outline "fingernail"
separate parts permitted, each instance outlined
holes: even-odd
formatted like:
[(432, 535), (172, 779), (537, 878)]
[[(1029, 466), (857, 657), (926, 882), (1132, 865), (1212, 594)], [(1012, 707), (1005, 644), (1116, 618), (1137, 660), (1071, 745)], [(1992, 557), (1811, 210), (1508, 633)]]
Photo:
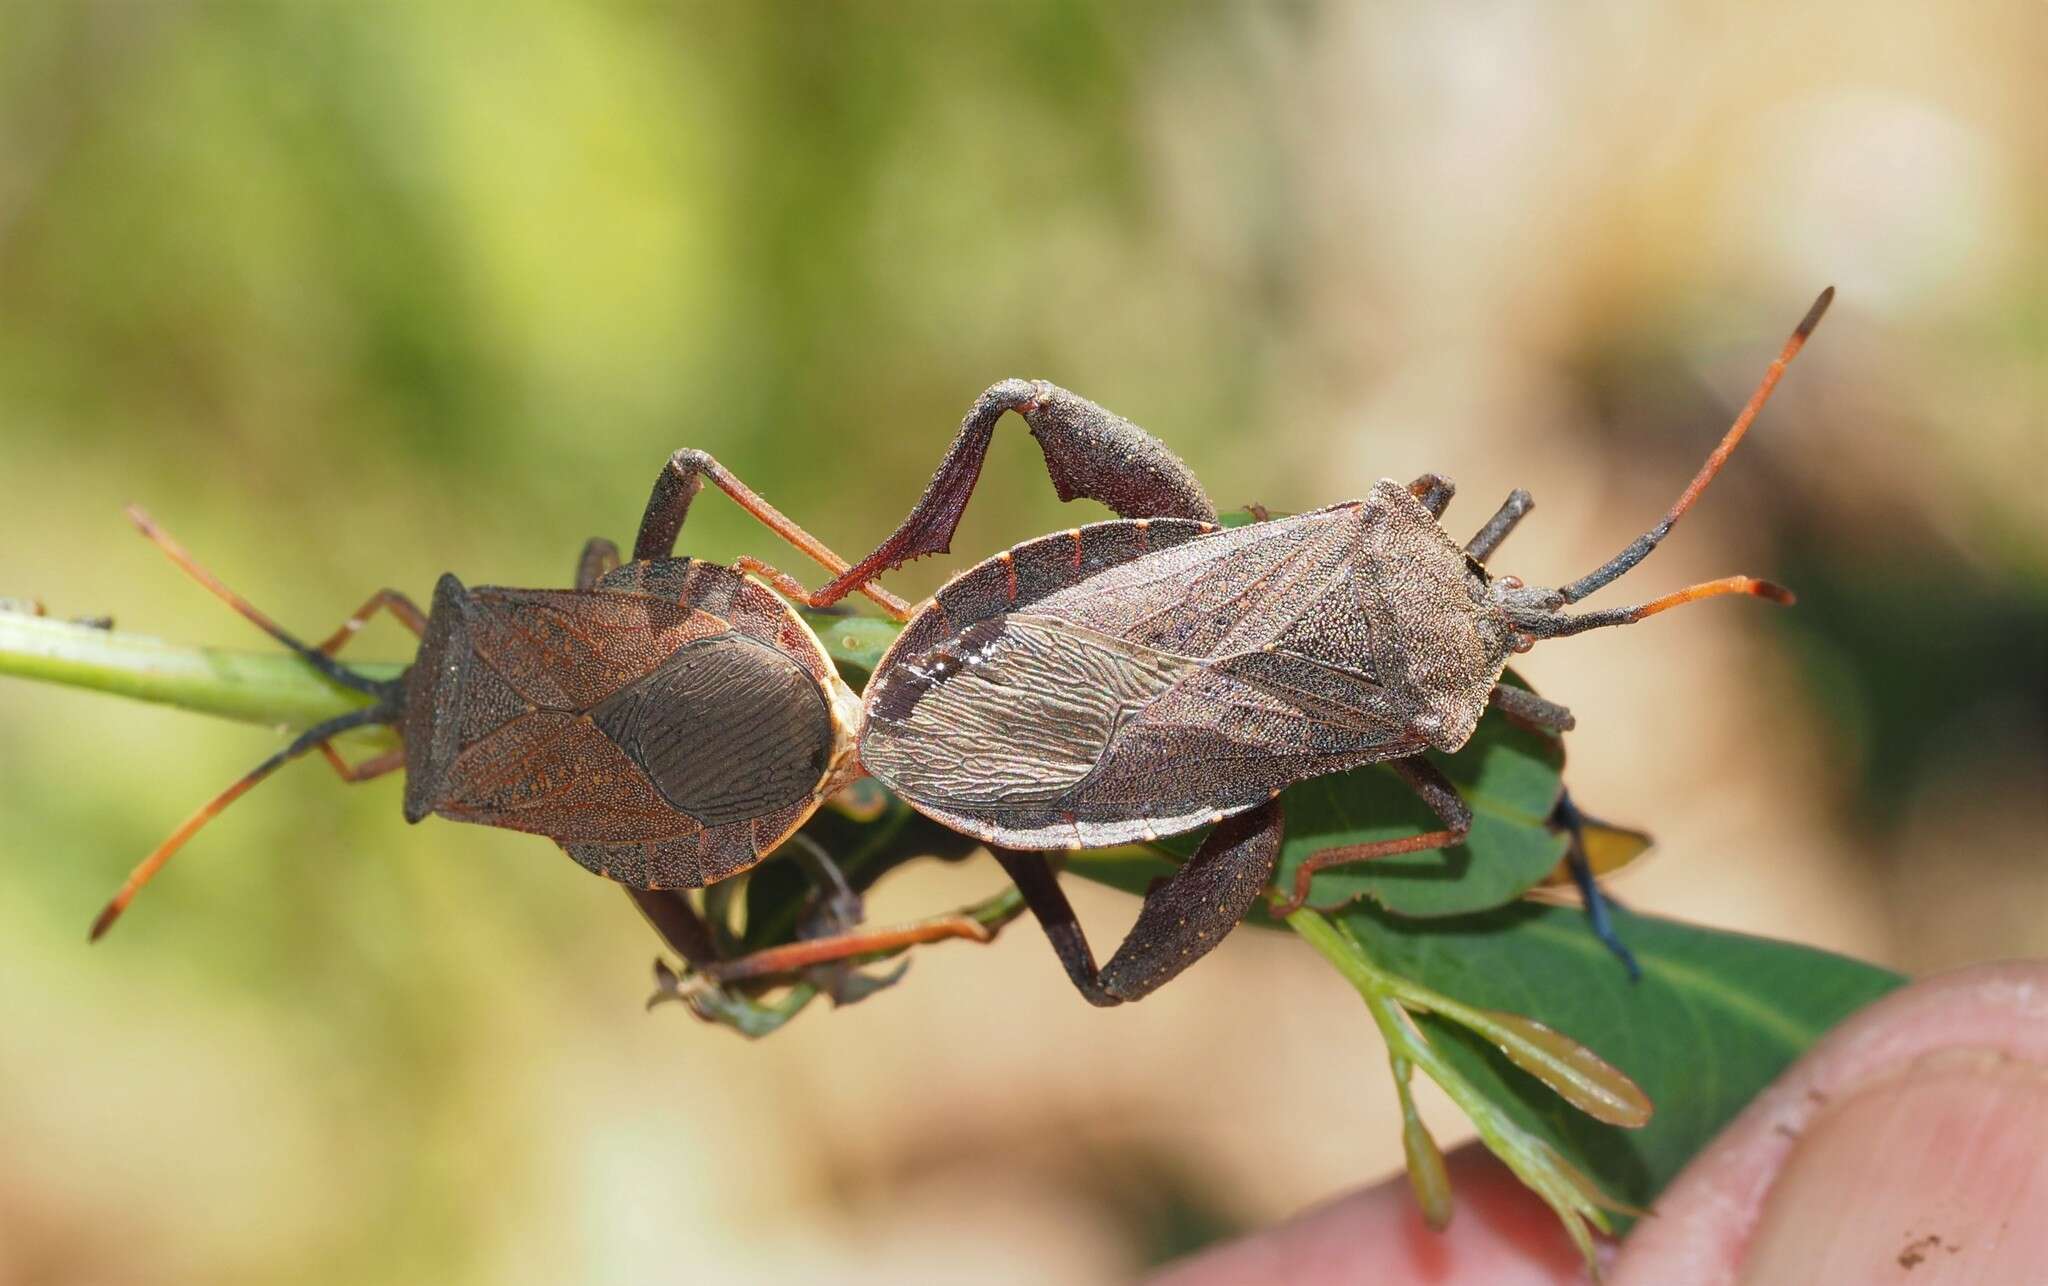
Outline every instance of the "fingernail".
[(1825, 1105), (1803, 1132), (1772, 1187), (1743, 1265), (1743, 1282), (1909, 1282), (1913, 1285), (2034, 1280), (2048, 1259), (2048, 1067), (1989, 1050), (1942, 1050)]

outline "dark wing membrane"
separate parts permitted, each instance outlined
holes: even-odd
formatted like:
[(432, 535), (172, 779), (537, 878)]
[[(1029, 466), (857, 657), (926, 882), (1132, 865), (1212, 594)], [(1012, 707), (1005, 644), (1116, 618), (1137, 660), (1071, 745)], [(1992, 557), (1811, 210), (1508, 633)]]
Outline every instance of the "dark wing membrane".
[(590, 712), (591, 721), (646, 773), (662, 796), (679, 810), (708, 825), (748, 821), (812, 797), (825, 773), (834, 731), (823, 693), (794, 659), (754, 639), (732, 632), (686, 644), (651, 674), (613, 694)]
[(1173, 834), (1255, 806), (1297, 781), (1412, 753), (1419, 743), (1375, 710), (1385, 695), (1364, 680), (1289, 657), (1259, 653), (1202, 666), (1121, 724), (1092, 774), (1056, 799), (1040, 805), (1014, 803), (976, 810), (977, 818), (1000, 831), (999, 842), (1021, 847), (1108, 846)]

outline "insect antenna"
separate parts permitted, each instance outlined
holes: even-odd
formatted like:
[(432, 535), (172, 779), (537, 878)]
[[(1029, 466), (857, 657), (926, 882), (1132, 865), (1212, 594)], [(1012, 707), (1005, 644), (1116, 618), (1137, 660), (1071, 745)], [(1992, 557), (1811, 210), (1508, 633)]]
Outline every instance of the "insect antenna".
[[(129, 505), (125, 511), (138, 530), (189, 576), (229, 605), (232, 609), (299, 656), (326, 677), (348, 688), (379, 698), (381, 704), (390, 703), (398, 689), (397, 683), (375, 680), (340, 663), (325, 652), (303, 642), (222, 582), (165, 532), (139, 506)], [(391, 711), (385, 710), (385, 721), (390, 721)]]
[(1628, 607), (1603, 609), (1570, 616), (1542, 613), (1514, 612), (1512, 616), (1518, 629), (1533, 638), (1546, 639), (1565, 637), (1596, 628), (1633, 623), (1666, 610), (1705, 598), (1734, 594), (1761, 597), (1782, 605), (1791, 605), (1797, 600), (1791, 591), (1774, 583), (1746, 576), (1732, 576), (1687, 587), (1646, 603)]
[(140, 890), (150, 881), (176, 851), (212, 818), (283, 764), (325, 744), (340, 733), (362, 726), (389, 721), (389, 713), (376, 705), (334, 718), (306, 730), (284, 748), (271, 755), (189, 816), (163, 843), (140, 862), (95, 920), (88, 937), (95, 942), (103, 936)]
[(141, 889), (191, 837), (222, 810), (285, 763), (328, 744), (335, 736), (354, 728), (396, 722), (403, 681), (379, 682), (338, 662), (324, 650), (307, 645), (218, 579), (137, 506), (129, 506), (125, 512), (138, 529), (181, 569), (240, 614), (337, 684), (376, 698), (375, 703), (313, 726), (244, 775), (188, 817), (162, 844), (139, 863), (93, 923), (89, 938), (95, 941), (104, 935)]
[[(1831, 285), (1821, 293), (1769, 367), (1747, 405), (1662, 520), (1606, 564), (1557, 591), (1565, 604), (1576, 602), (1624, 575), (1642, 561), (1663, 540), (1711, 482), (1730, 457), (1773, 392), (1788, 363), (1798, 353), (1832, 302), (1835, 290)], [(1667, 598), (1692, 601), (1681, 596), (1705, 597), (1710, 593), (1757, 592), (1738, 589), (1712, 589), (1700, 585)], [(1631, 610), (1646, 615), (1677, 604), (1663, 599)], [(1616, 620), (1596, 622), (1600, 624), (1624, 623)]]

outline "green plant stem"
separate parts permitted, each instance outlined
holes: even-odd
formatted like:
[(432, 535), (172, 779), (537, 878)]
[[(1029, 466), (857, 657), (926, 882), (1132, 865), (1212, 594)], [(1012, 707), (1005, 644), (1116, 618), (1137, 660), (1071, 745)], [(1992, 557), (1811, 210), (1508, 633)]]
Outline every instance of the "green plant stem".
[[(0, 611), (0, 674), (119, 695), (214, 716), (272, 727), (302, 729), (367, 704), (367, 696), (332, 682), (287, 651), (208, 648), (174, 643), (145, 635), (90, 627), (22, 612)], [(842, 667), (861, 672), (870, 669), (898, 630), (894, 624), (871, 617), (804, 614)], [(350, 667), (377, 681), (394, 678), (404, 671), (405, 662), (351, 662)]]
[(1374, 966), (1356, 939), (1314, 910), (1302, 909), (1288, 916), (1285, 923), (1337, 969), (1360, 994), (1385, 1040), (1398, 1057), (1418, 1067), (1439, 1084), (1461, 1106), (1471, 1110), (1467, 1096), (1483, 1106), (1488, 1102), (1436, 1052), (1411, 1024), (1400, 1000), (1409, 983)]
[[(301, 660), (286, 652), (251, 652), (176, 644), (144, 635), (99, 629), (21, 613), (0, 612), (0, 674), (98, 691), (235, 720), (275, 727), (301, 729), (368, 703), (369, 697), (327, 679)], [(378, 681), (397, 676), (404, 666), (390, 663), (367, 663), (351, 667)]]

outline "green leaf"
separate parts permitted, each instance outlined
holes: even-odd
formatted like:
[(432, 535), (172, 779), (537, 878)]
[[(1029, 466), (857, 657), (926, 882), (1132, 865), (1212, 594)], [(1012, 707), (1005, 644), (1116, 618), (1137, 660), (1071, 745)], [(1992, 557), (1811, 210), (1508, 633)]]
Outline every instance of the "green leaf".
[[(1522, 1033), (1507, 1030), (1480, 1011), (1384, 968), (1346, 926), (1305, 908), (1287, 916), (1288, 927), (1319, 952), (1357, 990), (1388, 1046), (1391, 1070), (1406, 1112), (1410, 1107), (1405, 1086), (1409, 1067), (1424, 1071), (1467, 1116), (1484, 1145), (1553, 1212), (1595, 1276), (1599, 1275), (1593, 1231), (1613, 1232), (1611, 1214), (1627, 1210), (1576, 1169), (1544, 1137), (1525, 1128), (1485, 1091), (1459, 1072), (1416, 1023), (1417, 1016), (1433, 1012), (1467, 1025), (1477, 1019), (1491, 1029), (1487, 1037), (1510, 1047), (1526, 1045)], [(1449, 1215), (1448, 1196), (1431, 1174), (1430, 1146), (1419, 1158), (1411, 1146), (1410, 1162), (1423, 1168), (1410, 1174), (1427, 1220), (1440, 1228)], [(1570, 1043), (1557, 1033), (1546, 1033), (1546, 1045), (1554, 1048)], [(1581, 1049), (1575, 1063), (1598, 1064), (1597, 1056)], [(1521, 1052), (1547, 1063), (1549, 1051), (1524, 1048)], [(1605, 1076), (1620, 1076), (1607, 1067)]]
[[(1398, 914), (1413, 917), (1457, 916), (1511, 903), (1547, 876), (1563, 857), (1567, 838), (1545, 824), (1560, 794), (1563, 753), (1557, 742), (1488, 716), (1471, 742), (1455, 756), (1428, 756), (1450, 778), (1473, 811), (1473, 827), (1465, 842), (1447, 849), (1388, 858), (1318, 873), (1312, 881), (1310, 903), (1323, 907), (1365, 897)], [(1391, 769), (1374, 766), (1299, 784), (1285, 793), (1287, 833), (1278, 880), (1280, 887), (1292, 889), (1294, 870), (1306, 856), (1323, 848), (1385, 840), (1441, 828), (1441, 822)]]
[(856, 691), (860, 690), (902, 628), (892, 621), (876, 617), (798, 609), (800, 615), (818, 636), (843, 677)]
[(1444, 1006), (1433, 1011), (1488, 1040), (1514, 1063), (1582, 1112), (1604, 1123), (1638, 1129), (1652, 1117), (1654, 1107), (1638, 1085), (1589, 1048), (1535, 1019), (1499, 1010)]
[(1644, 980), (1635, 985), (1588, 930), (1579, 909), (1522, 904), (1478, 916), (1426, 922), (1406, 921), (1362, 904), (1338, 916), (1385, 968), (1473, 1006), (1531, 1016), (1591, 1048), (1632, 1078), (1655, 1104), (1655, 1114), (1643, 1128), (1624, 1129), (1595, 1122), (1515, 1066), (1481, 1035), (1436, 1015), (1417, 1016), (1431, 1039), (1462, 1074), (1607, 1191), (1633, 1205), (1648, 1206), (1679, 1169), (1767, 1084), (1841, 1019), (1906, 981), (1890, 971), (1817, 949), (1616, 911), (1615, 927), (1643, 964)]
[[(1490, 712), (1467, 745), (1454, 756), (1428, 756), (1455, 784), (1475, 815), (1467, 842), (1447, 849), (1381, 859), (1317, 873), (1311, 885), (1310, 905), (1335, 906), (1363, 897), (1405, 917), (1428, 918), (1464, 915), (1510, 904), (1552, 872), (1564, 855), (1567, 839), (1546, 823), (1562, 790), (1563, 750), (1558, 740), (1522, 729)], [(1327, 848), (1399, 838), (1441, 828), (1442, 823), (1399, 776), (1383, 764), (1299, 783), (1283, 792), (1287, 828), (1275, 885), (1291, 891), (1296, 867), (1311, 854)], [(1161, 840), (1159, 848), (1182, 860), (1194, 852), (1206, 830)]]
[(1391, 1070), (1402, 1113), (1404, 1154), (1412, 1191), (1426, 1223), (1434, 1230), (1440, 1232), (1447, 1228), (1453, 1216), (1454, 1195), (1445, 1160), (1440, 1148), (1422, 1120), (1413, 1099), (1411, 1084), (1413, 1065), (1404, 1056), (1390, 1055)]

